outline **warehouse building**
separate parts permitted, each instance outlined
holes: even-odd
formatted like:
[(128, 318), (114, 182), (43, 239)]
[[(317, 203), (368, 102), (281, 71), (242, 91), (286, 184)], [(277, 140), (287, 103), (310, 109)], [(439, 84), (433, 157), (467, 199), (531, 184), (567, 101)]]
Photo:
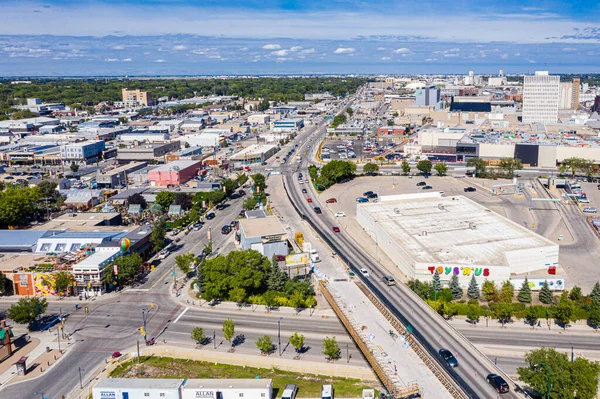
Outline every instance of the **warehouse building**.
[(98, 172), (96, 179), (98, 187), (111, 188), (119, 188), (122, 186), (127, 185), (128, 179), (128, 174), (139, 170), (147, 166), (147, 162), (131, 162), (106, 172)]
[(241, 164), (245, 164), (260, 163), (265, 161), (277, 152), (279, 147), (273, 144), (255, 144), (249, 146), (230, 157), (230, 160), (234, 162), (240, 162)]
[(557, 279), (559, 249), (558, 245), (501, 216), (463, 196), (446, 197), (440, 193), (428, 193), (388, 196), (380, 197), (380, 203), (357, 204), (357, 221), (407, 278), (429, 281), (437, 269), (443, 283), (449, 282), (453, 274), (458, 275), (461, 286), (466, 288), (474, 275), (480, 286), (487, 279), (498, 283), (513, 278)]
[(201, 161), (192, 161), (180, 160), (178, 161), (170, 162), (164, 165), (159, 166), (153, 169), (148, 172), (148, 180), (151, 186), (158, 186), (179, 185), (184, 183), (196, 176), (201, 167)]

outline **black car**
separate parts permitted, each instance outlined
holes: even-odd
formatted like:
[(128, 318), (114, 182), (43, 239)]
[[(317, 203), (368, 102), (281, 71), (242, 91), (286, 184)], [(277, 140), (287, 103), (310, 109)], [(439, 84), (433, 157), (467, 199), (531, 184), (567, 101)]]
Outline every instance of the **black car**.
[(206, 219), (209, 220), (211, 220), (215, 218), (215, 213), (211, 212), (212, 213), (208, 213), (206, 216)]
[(375, 193), (372, 191), (366, 191), (368, 192), (364, 192), (363, 195), (365, 197), (369, 197), (371, 195)]
[(496, 374), (490, 374), (486, 377), (486, 381), (499, 393), (505, 393), (509, 392), (509, 386), (507, 382), (500, 376)]
[(322, 212), (321, 208), (319, 207), (314, 207), (314, 210), (316, 214), (321, 214)]
[(426, 182), (419, 182), (415, 185), (418, 186), (425, 186), (426, 184)]
[(474, 192), (477, 190), (473, 187), (466, 187), (465, 189), (464, 187), (464, 192)]
[(369, 193), (371, 194), (366, 194), (366, 197), (370, 199), (378, 198), (378, 194), (374, 193)]
[(231, 228), (229, 225), (226, 225), (222, 227), (221, 232), (221, 233), (225, 235), (230, 233), (232, 229)]
[(433, 188), (433, 187), (428, 185), (426, 186), (425, 186), (421, 189), (425, 190), (429, 190)]
[(456, 358), (454, 356), (449, 350), (443, 348), (439, 350), (439, 354), (446, 363), (451, 367), (458, 367), (458, 362)]
[(246, 194), (245, 190), (240, 189), (239, 191), (239, 195), (243, 196), (247, 195)]
[(307, 189), (302, 189), (302, 193), (306, 194), (307, 193)]

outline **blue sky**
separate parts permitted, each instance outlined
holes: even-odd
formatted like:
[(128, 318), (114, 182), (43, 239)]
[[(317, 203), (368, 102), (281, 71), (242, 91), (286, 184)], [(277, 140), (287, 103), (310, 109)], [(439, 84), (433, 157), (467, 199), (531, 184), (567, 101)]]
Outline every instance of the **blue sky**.
[(481, 73), (496, 73), (500, 67), (511, 73), (524, 73), (538, 69), (573, 73), (600, 72), (600, 21), (600, 3), (591, 1), (521, 1), (457, 0), (423, 1), (337, 0), (322, 1), (270, 0), (192, 1), (170, 0), (133, 1), (64, 1), (14, 2), (0, 0), (0, 76), (161, 75), (178, 75), (344, 73), (466, 73), (469, 69)]

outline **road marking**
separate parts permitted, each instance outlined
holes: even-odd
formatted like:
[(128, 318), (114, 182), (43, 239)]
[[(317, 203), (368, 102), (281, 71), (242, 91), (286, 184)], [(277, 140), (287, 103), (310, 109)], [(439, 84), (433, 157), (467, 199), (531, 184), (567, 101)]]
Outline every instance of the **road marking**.
[(182, 316), (189, 310), (189, 307), (186, 307), (174, 321), (173, 324), (177, 323)]

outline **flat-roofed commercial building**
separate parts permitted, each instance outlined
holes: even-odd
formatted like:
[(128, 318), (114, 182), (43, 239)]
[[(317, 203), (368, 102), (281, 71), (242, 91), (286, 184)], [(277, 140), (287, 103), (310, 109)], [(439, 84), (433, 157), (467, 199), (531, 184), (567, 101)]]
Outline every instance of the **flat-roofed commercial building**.
[(279, 221), (275, 216), (261, 218), (241, 219), (239, 225), (240, 227), (239, 231), (240, 243), (242, 250), (252, 249), (256, 250), (270, 259), (273, 255), (287, 255), (289, 252), (289, 247), (287, 235), (285, 230)]
[(104, 173), (99, 172), (96, 177), (96, 182), (99, 187), (113, 188), (117, 188), (127, 184), (128, 176), (131, 173), (146, 167), (147, 163), (145, 162), (131, 162), (111, 170)]
[(408, 278), (430, 281), (437, 269), (443, 283), (449, 282), (452, 276), (457, 274), (461, 286), (466, 288), (474, 275), (480, 286), (485, 279), (500, 282), (516, 277), (557, 279), (559, 245), (507, 219), (463, 196), (446, 197), (439, 193), (422, 194), (412, 194), (380, 197), (380, 203), (357, 204), (357, 221), (396, 265), (401, 273)]
[(105, 149), (105, 142), (101, 140), (95, 141), (87, 141), (85, 142), (68, 144), (60, 147), (60, 151), (61, 159), (65, 161), (88, 162), (94, 162), (102, 158), (102, 154)]
[(178, 161), (170, 162), (164, 165), (159, 166), (153, 169), (148, 172), (148, 180), (151, 186), (156, 186), (179, 185), (188, 181), (199, 174), (197, 173), (201, 168), (201, 161), (192, 161), (180, 160)]
[(243, 164), (260, 163), (265, 161), (277, 152), (279, 147), (273, 144), (253, 144), (242, 150), (230, 157), (230, 160), (234, 162), (240, 162)]

